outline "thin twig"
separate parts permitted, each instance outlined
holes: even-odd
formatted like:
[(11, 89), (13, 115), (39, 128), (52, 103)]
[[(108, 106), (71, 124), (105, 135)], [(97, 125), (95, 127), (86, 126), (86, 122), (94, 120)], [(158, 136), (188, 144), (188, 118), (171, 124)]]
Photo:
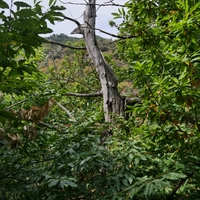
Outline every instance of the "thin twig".
[(62, 105), (58, 102), (56, 100), (57, 105), (68, 114), (73, 121), (76, 122), (76, 120), (72, 114), (71, 114), (69, 110), (68, 110)]
[(41, 121), (40, 120), (39, 125), (41, 125), (48, 128), (52, 128), (52, 126), (48, 124)]
[(27, 98), (14, 104), (5, 108), (5, 109), (9, 109), (13, 107), (26, 101), (27, 99)]
[[(116, 38), (123, 39), (129, 39), (139, 37), (134, 35), (127, 36), (123, 36), (117, 35), (110, 33), (98, 28), (93, 27), (89, 27), (95, 30), (99, 31), (107, 35), (109, 35)], [(77, 24), (78, 27), (82, 29), (85, 28), (89, 28), (87, 27), (80, 26), (82, 25), (76, 20), (72, 18), (65, 16), (64, 15), (64, 19), (66, 19), (72, 21)]]
[(55, 41), (48, 40), (47, 39), (45, 43), (49, 43), (53, 45), (53, 44), (63, 46), (61, 47), (66, 47), (71, 49), (82, 50), (86, 50), (86, 47), (77, 47), (73, 46), (60, 43)]
[[(113, 3), (113, 1), (109, 1), (111, 2), (100, 4), (96, 3), (95, 5), (98, 6), (111, 6), (124, 7), (124, 5), (120, 4)], [(64, 4), (75, 5), (80, 5), (78, 6), (83, 5), (84, 6), (90, 4), (92, 3), (87, 3), (85, 0), (86, 3), (75, 2), (77, 3), (70, 2), (65, 2), (61, 0), (58, 1)]]
[(97, 91), (99, 92), (87, 94), (81, 93), (67, 93), (61, 94), (65, 96), (69, 96), (84, 97), (95, 97), (102, 96), (102, 92), (101, 91)]
[(76, 20), (72, 18), (68, 17), (64, 15), (64, 17), (63, 15), (64, 19), (66, 19), (70, 21), (72, 21), (77, 24), (78, 27), (82, 27), (81, 26), (80, 22), (79, 22)]
[(134, 35), (127, 36), (123, 36), (117, 35), (110, 33), (98, 28), (92, 28), (103, 33), (107, 35), (109, 35), (116, 38), (123, 39), (129, 39), (139, 37)]

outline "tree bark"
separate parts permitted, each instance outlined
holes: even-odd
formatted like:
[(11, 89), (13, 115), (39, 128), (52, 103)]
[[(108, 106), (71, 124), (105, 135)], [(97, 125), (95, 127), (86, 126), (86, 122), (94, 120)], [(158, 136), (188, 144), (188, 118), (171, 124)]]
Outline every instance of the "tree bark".
[(120, 115), (124, 116), (124, 111), (125, 107), (124, 102), (124, 98), (119, 94), (118, 89), (118, 82), (114, 74), (113, 70), (109, 67), (104, 58), (98, 46), (96, 39), (95, 31), (96, 9), (96, 0), (88, 0), (84, 14), (84, 24), (82, 27), (82, 33), (85, 40), (87, 50), (93, 62), (100, 79), (102, 90), (105, 121), (114, 123), (115, 119), (116, 116)]

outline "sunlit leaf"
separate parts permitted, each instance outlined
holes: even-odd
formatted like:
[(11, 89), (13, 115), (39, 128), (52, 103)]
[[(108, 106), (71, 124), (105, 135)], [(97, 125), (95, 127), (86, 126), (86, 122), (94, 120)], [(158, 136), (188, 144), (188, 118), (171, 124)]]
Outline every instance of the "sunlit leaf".
[(187, 176), (184, 174), (171, 172), (170, 173), (162, 175), (163, 178), (171, 180), (174, 180), (182, 178), (186, 178)]

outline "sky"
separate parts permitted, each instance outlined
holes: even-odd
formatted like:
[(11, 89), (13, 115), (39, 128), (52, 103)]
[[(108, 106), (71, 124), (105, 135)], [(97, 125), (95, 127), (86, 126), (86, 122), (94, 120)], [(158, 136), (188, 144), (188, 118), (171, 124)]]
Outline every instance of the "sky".
[[(113, 16), (110, 14), (113, 12), (117, 12), (117, 11), (119, 7), (113, 6), (100, 6), (97, 11), (96, 26), (96, 28), (98, 28), (110, 33), (115, 34), (117, 33), (117, 29), (113, 27), (113, 28), (109, 26), (109, 20), (113, 20)], [(65, 15), (72, 18), (77, 20), (81, 23), (83, 22), (82, 15), (85, 9), (85, 5), (84, 5), (86, 0), (57, 0), (57, 4), (62, 5), (66, 7), (66, 9), (64, 12)], [(62, 22), (57, 22), (54, 26), (49, 24), (50, 28), (54, 30), (52, 34), (58, 34), (63, 33), (69, 36), (78, 37), (80, 36), (78, 35), (71, 35), (70, 33), (77, 27), (75, 23), (67, 20), (66, 20)], [(111, 0), (96, 0), (96, 4), (104, 5), (110, 1)], [(49, 0), (41, 0), (42, 4), (44, 7), (44, 9), (48, 9)], [(122, 5), (128, 0), (112, 0), (113, 3)], [(96, 34), (102, 37), (107, 38), (112, 38), (111, 36), (101, 33), (97, 30)], [(31, 5), (32, 5), (34, 0), (14, 0), (14, 2), (17, 1), (23, 1)], [(11, 0), (3, 0), (6, 1), (9, 5), (11, 2)]]

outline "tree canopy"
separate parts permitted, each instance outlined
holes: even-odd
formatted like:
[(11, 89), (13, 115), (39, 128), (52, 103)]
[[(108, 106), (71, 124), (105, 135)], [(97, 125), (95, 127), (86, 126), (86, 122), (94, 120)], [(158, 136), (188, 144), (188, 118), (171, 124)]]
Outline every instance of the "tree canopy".
[[(199, 66), (200, 20), (200, 2), (193, 0), (152, 1), (148, 0), (129, 0), (122, 6), (110, 1), (110, 6), (119, 6), (118, 13), (113, 13), (113, 20), (109, 24), (117, 27), (119, 32), (113, 41), (95, 36), (96, 0), (85, 1), (84, 24), (80, 24), (77, 20), (64, 15), (63, 11), (68, 5), (58, 6), (54, 0), (49, 0), (49, 9), (44, 12), (40, 1), (34, 1), (33, 7), (24, 1), (12, 1), (11, 6), (2, 0), (0, 4), (1, 11), (0, 16), (0, 133), (0, 199), (18, 200), (25, 199), (69, 200), (78, 199), (111, 199), (115, 200), (126, 199), (167, 199), (198, 199), (200, 179), (199, 141), (200, 123), (199, 80), (200, 70)], [(63, 34), (43, 38), (40, 34), (53, 33), (46, 22), (55, 23), (64, 20), (74, 21), (82, 38), (70, 37)], [(119, 25), (115, 20), (121, 19)]]

